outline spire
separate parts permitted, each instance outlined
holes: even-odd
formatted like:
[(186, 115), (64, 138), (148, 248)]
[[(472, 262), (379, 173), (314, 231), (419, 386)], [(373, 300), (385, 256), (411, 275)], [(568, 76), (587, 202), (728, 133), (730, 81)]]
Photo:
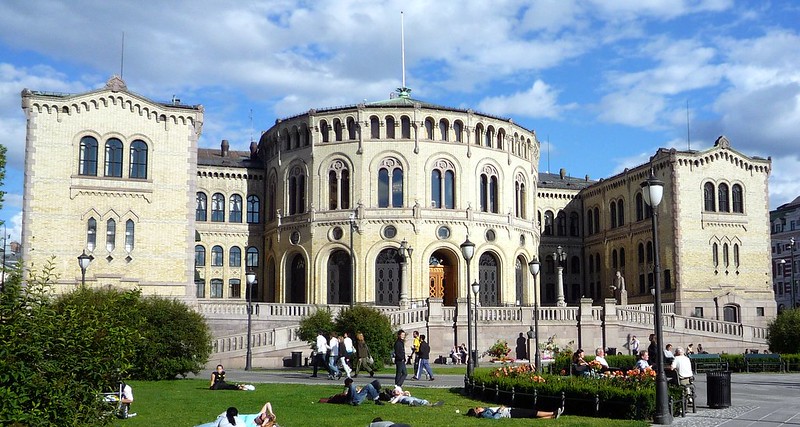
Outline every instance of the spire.
[(396, 89), (398, 93), (400, 98), (410, 98), (411, 88), (406, 87), (405, 66), (405, 53), (404, 30), (404, 14), (401, 10), (401, 67), (402, 83), (401, 87)]

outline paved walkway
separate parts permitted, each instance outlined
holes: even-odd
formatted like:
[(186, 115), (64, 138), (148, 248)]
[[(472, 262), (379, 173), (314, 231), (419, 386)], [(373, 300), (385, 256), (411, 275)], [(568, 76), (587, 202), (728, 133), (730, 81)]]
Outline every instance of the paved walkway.
[[(690, 413), (684, 418), (678, 417), (674, 419), (673, 425), (683, 427), (699, 427), (800, 426), (800, 374), (753, 373), (749, 374), (733, 373), (731, 383), (731, 407), (722, 409), (712, 409), (707, 406), (707, 383), (705, 374), (700, 374), (696, 377), (697, 413)], [(342, 384), (343, 380), (329, 381), (322, 372), (318, 378), (309, 378), (310, 371), (298, 371), (294, 369), (263, 371), (246, 371), (238, 369), (229, 369), (226, 376), (231, 382), (254, 383), (332, 384)], [(464, 386), (463, 375), (437, 375), (435, 381), (416, 381), (408, 379), (403, 386), (447, 388)], [(385, 369), (374, 376), (386, 386), (394, 383), (394, 370)], [(357, 384), (369, 382), (369, 375), (364, 373), (355, 380)], [(197, 377), (209, 379), (211, 370), (201, 371)]]

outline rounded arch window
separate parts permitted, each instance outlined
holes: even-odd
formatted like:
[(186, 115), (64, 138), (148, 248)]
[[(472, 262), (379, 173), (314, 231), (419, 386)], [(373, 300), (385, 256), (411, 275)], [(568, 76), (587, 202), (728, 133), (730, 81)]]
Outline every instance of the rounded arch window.
[(485, 237), (488, 242), (492, 242), (495, 241), (496, 237), (496, 233), (494, 230), (490, 229), (491, 230), (487, 230), (485, 234)]
[(440, 239), (448, 239), (451, 235), (451, 231), (449, 227), (445, 226), (440, 226), (437, 230), (437, 237)]
[(342, 228), (337, 226), (338, 227), (334, 227), (331, 231), (331, 238), (334, 240), (340, 240), (343, 236), (343, 230)]
[(384, 227), (382, 234), (383, 237), (389, 239), (396, 237), (397, 233), (397, 231), (396, 227), (392, 225), (387, 225), (389, 226)]
[(526, 242), (526, 238), (524, 234), (521, 234), (519, 238), (519, 244), (524, 247)]
[(296, 245), (297, 244), (300, 242), (300, 233), (299, 231), (295, 231), (291, 233), (290, 237), (290, 241), (291, 243)]

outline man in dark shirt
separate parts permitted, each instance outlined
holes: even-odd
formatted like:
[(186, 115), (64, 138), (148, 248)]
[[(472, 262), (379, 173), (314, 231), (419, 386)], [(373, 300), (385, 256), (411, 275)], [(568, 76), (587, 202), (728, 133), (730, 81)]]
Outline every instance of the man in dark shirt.
[(415, 380), (419, 380), (421, 377), (423, 371), (425, 371), (430, 381), (434, 381), (434, 376), (433, 376), (429, 361), (430, 355), (430, 347), (426, 340), (426, 336), (424, 334), (420, 336), (420, 344), (419, 348), (418, 353), (420, 360), (417, 370), (413, 378)]
[(406, 366), (405, 361), (406, 361), (405, 352), (405, 344), (404, 342), (406, 334), (402, 329), (397, 332), (397, 339), (394, 345), (394, 359), (396, 367), (395, 385), (402, 386), (407, 376)]
[(648, 349), (648, 354), (650, 358), (651, 367), (657, 362), (657, 358), (656, 354), (657, 351), (661, 351), (656, 340), (656, 334), (650, 334), (649, 339), (650, 343)]

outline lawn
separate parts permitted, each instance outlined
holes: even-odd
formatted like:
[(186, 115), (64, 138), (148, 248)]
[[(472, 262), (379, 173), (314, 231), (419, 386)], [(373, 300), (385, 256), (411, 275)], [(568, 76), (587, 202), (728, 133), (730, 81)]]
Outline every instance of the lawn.
[[(532, 420), (517, 419), (495, 420), (477, 419), (463, 416), (470, 406), (494, 406), (467, 398), (459, 394), (459, 389), (408, 388), (414, 395), (431, 401), (444, 400), (445, 404), (440, 407), (411, 407), (404, 405), (388, 405), (379, 406), (372, 403), (364, 403), (358, 407), (318, 403), (319, 398), (339, 393), (344, 388), (337, 385), (255, 384), (256, 391), (209, 391), (207, 380), (188, 379), (156, 382), (131, 381), (136, 400), (131, 409), (139, 415), (126, 420), (115, 420), (114, 427), (162, 426), (193, 426), (213, 420), (229, 406), (235, 406), (243, 413), (256, 413), (266, 401), (271, 401), (281, 427), (306, 426), (320, 427), (333, 426), (361, 427), (366, 426), (376, 417), (409, 424), (415, 427), (432, 426), (440, 427), (453, 426), (463, 427), (500, 425), (507, 426), (530, 426)], [(558, 420), (537, 420), (535, 424), (567, 426), (648, 426), (647, 422), (586, 418), (565, 415)]]

